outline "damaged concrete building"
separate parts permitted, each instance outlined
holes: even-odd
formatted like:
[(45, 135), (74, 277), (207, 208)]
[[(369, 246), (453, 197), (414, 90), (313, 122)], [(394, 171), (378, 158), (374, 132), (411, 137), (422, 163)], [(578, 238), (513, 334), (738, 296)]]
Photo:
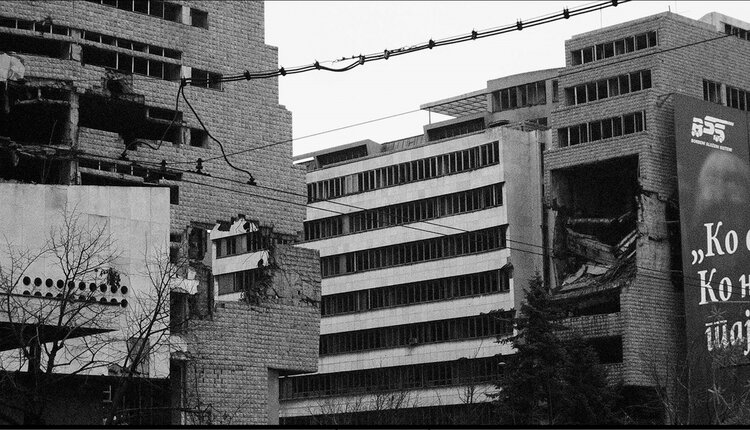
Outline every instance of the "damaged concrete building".
[(671, 94), (678, 93), (748, 111), (747, 91), (750, 87), (748, 75), (736, 72), (750, 65), (750, 45), (747, 39), (750, 24), (713, 12), (696, 21), (668, 12), (574, 36), (565, 43), (566, 67), (558, 74), (561, 103), (551, 115), (552, 145), (544, 154), (546, 202), (552, 244), (550, 283), (559, 301), (571, 305), (569, 324), (592, 341), (609, 367), (611, 381), (624, 385), (626, 399), (651, 406), (631, 411), (644, 419), (657, 419), (663, 413), (653, 387), (671, 389), (670, 373), (685, 351), (683, 281), (680, 277), (679, 224), (673, 114), (676, 108)]
[[(290, 246), (302, 229), (304, 197), (293, 195), (304, 189), (304, 170), (291, 164), (291, 113), (278, 103), (278, 84), (275, 78), (225, 84), (221, 77), (246, 70), (248, 57), (258, 70), (277, 69), (277, 49), (264, 43), (264, 3), (254, 2), (89, 0), (0, 2), (0, 51), (10, 54), (0, 65), (5, 74), (0, 119), (0, 177), (3, 182), (169, 188), (170, 254), (174, 261), (188, 261), (184, 276), (198, 287), (175, 290), (172, 299), (174, 344), (183, 345), (173, 353), (170, 372), (172, 424), (272, 424), (278, 421), (278, 376), (317, 370), (320, 289), (317, 252)], [(166, 424), (138, 416), (137, 410), (127, 418), (131, 423)], [(202, 127), (197, 117), (186, 108), (188, 99), (212, 135)], [(230, 168), (222, 155), (225, 150), (236, 169)], [(270, 147), (255, 148), (271, 142), (280, 142)]]

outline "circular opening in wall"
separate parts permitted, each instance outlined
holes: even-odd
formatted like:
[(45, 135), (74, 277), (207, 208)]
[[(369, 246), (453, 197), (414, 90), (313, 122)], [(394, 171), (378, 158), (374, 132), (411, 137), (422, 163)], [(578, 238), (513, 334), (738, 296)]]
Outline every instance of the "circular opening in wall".
[(117, 305), (119, 303), (118, 300), (113, 298), (113, 299), (110, 300), (110, 304), (115, 305)]
[(43, 283), (42, 282), (41, 278), (38, 277), (34, 279), (34, 284), (35, 286), (39, 286)]
[(111, 289), (111, 293), (117, 293), (118, 289), (117, 286), (113, 285), (112, 287), (111, 285), (110, 291)]
[(106, 284), (100, 284), (99, 288), (102, 293), (103, 293), (107, 291), (107, 287)]
[(108, 301), (106, 298), (101, 298), (100, 300), (100, 304), (101, 303), (105, 304), (109, 302)]
[(28, 290), (24, 290), (26, 291), (23, 291), (23, 295), (30, 295), (30, 292)]
[(89, 296), (89, 301), (92, 302), (96, 302), (96, 298), (92, 296), (90, 298)]
[(125, 301), (124, 298), (120, 303), (123, 308), (127, 307), (128, 303), (126, 299)]
[(73, 290), (75, 287), (75, 283), (73, 281), (69, 281), (68, 284), (68, 288), (69, 290)]
[(85, 290), (86, 286), (86, 284), (82, 281), (80, 281), (78, 285), (79, 290)]
[(58, 293), (56, 296), (56, 298), (61, 299), (63, 297), (62, 293)]
[(65, 284), (63, 280), (58, 279), (56, 283), (56, 285), (58, 289), (62, 289), (63, 288)]
[(92, 292), (96, 291), (97, 286), (96, 285), (96, 284), (92, 282), (92, 283), (89, 284), (89, 288)]
[(23, 284), (25, 285), (29, 285), (31, 284), (31, 280), (30, 277), (26, 276), (23, 279)]
[(120, 289), (121, 293), (123, 294), (127, 294), (128, 290), (128, 287), (126, 286), (122, 286)]
[(34, 296), (41, 297), (42, 295), (42, 293), (38, 291), (34, 293)]
[(86, 300), (86, 296), (84, 295), (79, 295), (78, 298), (79, 301), (84, 301)]
[(45, 294), (45, 297), (50, 298), (54, 297), (53, 296), (53, 294), (49, 292)]
[(53, 280), (49, 278), (47, 278), (45, 282), (45, 285), (48, 287), (52, 287), (54, 284)]

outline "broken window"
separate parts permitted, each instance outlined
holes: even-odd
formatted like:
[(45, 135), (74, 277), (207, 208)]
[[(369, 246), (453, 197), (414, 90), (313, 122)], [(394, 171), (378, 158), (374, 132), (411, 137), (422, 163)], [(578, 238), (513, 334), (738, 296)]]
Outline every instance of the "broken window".
[(186, 331), (188, 316), (190, 315), (188, 299), (188, 294), (180, 293), (174, 291), (170, 293), (170, 300), (169, 317), (170, 319), (169, 326), (171, 333), (180, 333)]
[(69, 58), (70, 42), (42, 38), (41, 35), (20, 35), (16, 34), (0, 33), (0, 51), (10, 52), (11, 51), (18, 53), (55, 58), (65, 59)]
[(131, 364), (135, 364), (134, 373), (138, 376), (148, 376), (150, 368), (150, 352), (151, 354), (150, 342), (148, 338), (131, 338), (127, 340), (127, 349), (129, 368)]
[(191, 7), (190, 11), (191, 23), (192, 27), (197, 27), (205, 29), (208, 29), (208, 13)]
[(201, 129), (194, 128), (190, 128), (190, 145), (196, 147), (201, 147), (205, 148), (208, 147), (208, 135), (205, 130)]
[[(637, 198), (639, 192), (638, 175), (638, 157), (630, 156), (552, 172), (553, 182), (557, 184), (553, 197), (558, 209), (554, 230), (555, 265), (558, 284), (562, 286), (603, 275), (614, 267), (618, 267), (633, 256), (635, 251)], [(616, 188), (617, 193), (607, 192)]]
[(198, 87), (214, 89), (221, 90), (221, 74), (211, 72), (194, 68), (191, 69), (190, 85)]

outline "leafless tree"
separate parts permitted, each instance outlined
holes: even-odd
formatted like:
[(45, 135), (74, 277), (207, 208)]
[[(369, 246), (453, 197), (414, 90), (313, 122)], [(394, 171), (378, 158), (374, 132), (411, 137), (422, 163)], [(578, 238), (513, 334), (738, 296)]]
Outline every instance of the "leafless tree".
[[(163, 261), (145, 262), (144, 266), (153, 287), (147, 292), (132, 291), (126, 303), (113, 299), (108, 302), (102, 293), (120, 288), (120, 274), (115, 267), (121, 254), (110, 231), (108, 218), (86, 216), (67, 206), (62, 209), (59, 219), (50, 229), (43, 244), (33, 249), (27, 249), (5, 237), (4, 247), (0, 253), (0, 318), (4, 328), (1, 341), (4, 351), (0, 355), (0, 420), (10, 424), (44, 424), (50, 405), (66, 392), (77, 375), (102, 374), (104, 369), (118, 369), (113, 388), (114, 397), (107, 422), (113, 423), (123, 396), (134, 377), (139, 376), (137, 371), (155, 348), (161, 348), (168, 333), (169, 301), (169, 288), (177, 274), (174, 266)], [(38, 279), (31, 270), (55, 273), (56, 281)]]

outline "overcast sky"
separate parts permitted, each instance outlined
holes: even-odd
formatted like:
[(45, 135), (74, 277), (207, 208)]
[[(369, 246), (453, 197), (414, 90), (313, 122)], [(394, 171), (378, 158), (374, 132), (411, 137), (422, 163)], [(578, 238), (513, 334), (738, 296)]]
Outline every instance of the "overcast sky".
[[(344, 73), (317, 71), (280, 77), (280, 102), (293, 113), (294, 156), (367, 138), (381, 143), (422, 133), (422, 126), (428, 123), (428, 113), (421, 111), (309, 138), (305, 136), (379, 118), (416, 110), (423, 104), (485, 88), (488, 80), (533, 70), (564, 66), (564, 41), (576, 34), (670, 10), (695, 20), (714, 10), (750, 22), (750, 2), (632, 1), (611, 8), (524, 30), (368, 63)], [(362, 54), (369, 54), (444, 38), (502, 26), (561, 11), (565, 7), (573, 8), (593, 2), (466, 2), (419, 2), (267, 1), (265, 5), (266, 43), (279, 47), (279, 64), (287, 68)], [(441, 120), (440, 116), (433, 114), (432, 121)]]

